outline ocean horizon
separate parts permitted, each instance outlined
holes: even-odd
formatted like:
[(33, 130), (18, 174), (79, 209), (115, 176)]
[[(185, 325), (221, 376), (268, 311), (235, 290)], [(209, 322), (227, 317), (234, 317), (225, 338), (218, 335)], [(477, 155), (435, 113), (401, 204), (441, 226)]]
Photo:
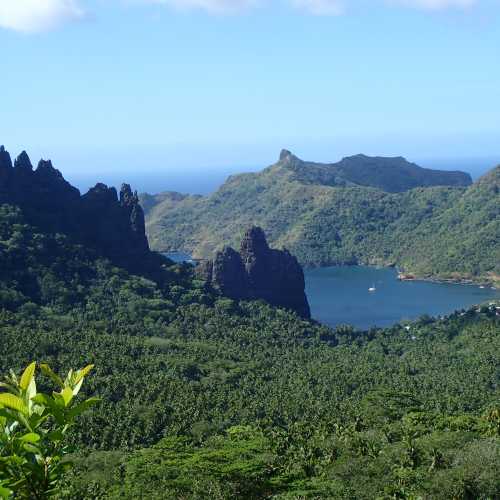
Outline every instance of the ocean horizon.
[[(156, 194), (167, 191), (173, 191), (188, 194), (208, 195), (214, 192), (226, 181), (229, 176), (260, 171), (268, 166), (268, 165), (250, 166), (237, 166), (205, 167), (199, 166), (176, 168), (168, 167), (144, 168), (129, 170), (125, 166), (122, 173), (102, 171), (98, 172), (81, 171), (77, 173), (70, 170), (65, 176), (67, 180), (77, 187), (83, 193), (99, 182), (119, 188), (122, 183), (127, 183), (140, 193)], [(500, 163), (500, 155), (497, 157), (452, 159), (454, 158), (424, 159), (420, 160), (411, 158), (409, 160), (425, 168), (441, 170), (459, 170), (469, 173), (475, 180)], [(326, 161), (338, 161), (334, 158)], [(269, 165), (274, 163), (270, 160)]]

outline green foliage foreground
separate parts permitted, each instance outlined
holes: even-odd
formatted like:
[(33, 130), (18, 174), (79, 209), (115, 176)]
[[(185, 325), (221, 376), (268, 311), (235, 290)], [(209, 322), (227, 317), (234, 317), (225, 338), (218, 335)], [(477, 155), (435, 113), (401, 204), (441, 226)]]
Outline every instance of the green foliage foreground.
[[(88, 409), (68, 431), (63, 446), (71, 446), (74, 465), (54, 493), (61, 498), (153, 498), (301, 498), (371, 499), (379, 498), (492, 499), (499, 498), (499, 383), (500, 321), (494, 306), (460, 311), (444, 319), (423, 318), (412, 323), (360, 333), (347, 326), (334, 330), (258, 302), (235, 302), (212, 294), (190, 276), (187, 266), (168, 266), (164, 287), (112, 266), (109, 262), (74, 244), (67, 236), (42, 233), (25, 222), (20, 211), (4, 206), (0, 211), (0, 371), (21, 373), (28, 360), (39, 359), (60, 374), (89, 362), (97, 367), (80, 392), (84, 399), (100, 397), (103, 402)], [(47, 439), (52, 425), (58, 425), (55, 415), (36, 430), (20, 427), (16, 438), (34, 432), (41, 440), (21, 444), (32, 464), (36, 453), (29, 454), (30, 447), (51, 446)], [(51, 394), (53, 380), (42, 376), (36, 381), (43, 394)], [(43, 452), (45, 457), (62, 456), (59, 448)], [(62, 403), (62, 387), (58, 387), (53, 404)], [(48, 400), (36, 403), (53, 412)]]
[(33, 361), (23, 372), (19, 379), (13, 371), (0, 386), (5, 391), (0, 393), (0, 497), (7, 498), (43, 499), (58, 494), (62, 475), (70, 466), (69, 462), (62, 460), (68, 452), (66, 435), (78, 416), (98, 402), (98, 398), (90, 398), (78, 404), (74, 404), (85, 377), (94, 366), (90, 365), (81, 370), (69, 372), (64, 380), (54, 373), (48, 365), (41, 364), (41, 371), (59, 387), (61, 391), (53, 391), (51, 395), (38, 392), (35, 377), (36, 365)]

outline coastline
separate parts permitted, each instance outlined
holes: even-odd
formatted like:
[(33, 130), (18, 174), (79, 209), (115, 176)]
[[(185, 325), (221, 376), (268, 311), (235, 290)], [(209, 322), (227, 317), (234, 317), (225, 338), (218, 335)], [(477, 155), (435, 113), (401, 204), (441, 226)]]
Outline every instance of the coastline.
[[(396, 280), (405, 281), (419, 281), (444, 284), (449, 284), (478, 286), (488, 288), (495, 290), (500, 290), (500, 276), (493, 274), (486, 276), (476, 276), (464, 275), (459, 272), (452, 273), (454, 277), (447, 276), (443, 277), (436, 275), (424, 275), (409, 270), (405, 270), (393, 261), (385, 262), (378, 260), (372, 260), (365, 262), (361, 261), (353, 262), (339, 262), (315, 264), (311, 263), (305, 264), (301, 264), (304, 270), (329, 267), (346, 266), (367, 266), (387, 268), (395, 268), (397, 272)], [(173, 254), (183, 254), (192, 256), (190, 261), (197, 264), (207, 259), (194, 256), (189, 251), (179, 250), (161, 251), (162, 255)]]

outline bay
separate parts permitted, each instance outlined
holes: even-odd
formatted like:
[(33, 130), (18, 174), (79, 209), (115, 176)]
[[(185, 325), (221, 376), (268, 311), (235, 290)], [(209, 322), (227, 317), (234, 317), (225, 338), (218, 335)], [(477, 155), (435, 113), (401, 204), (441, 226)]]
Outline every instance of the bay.
[[(481, 288), (475, 285), (471, 285), (417, 281), (398, 281), (396, 269), (390, 268), (379, 268), (364, 266), (339, 266), (305, 270), (306, 290), (313, 318), (332, 327), (342, 324), (349, 324), (361, 329), (367, 329), (374, 326), (385, 327), (408, 320), (413, 320), (423, 315), (436, 316), (449, 314), (455, 311), (494, 299), (500, 299), (500, 292), (489, 287)], [(376, 291), (368, 291), (374, 287)]]
[[(476, 285), (455, 284), (424, 281), (401, 281), (397, 279), (397, 271), (393, 268), (379, 268), (367, 266), (336, 266), (305, 270), (306, 293), (310, 304), (312, 317), (318, 321), (333, 327), (340, 325), (347, 324), (363, 330), (373, 327), (387, 327), (401, 322), (414, 320), (423, 315), (436, 316), (446, 315), (491, 300), (500, 299), (500, 291), (489, 287), (481, 288)], [(165, 255), (177, 262), (192, 262), (190, 255), (182, 252), (176, 252)], [(368, 290), (375, 287), (375, 291)]]

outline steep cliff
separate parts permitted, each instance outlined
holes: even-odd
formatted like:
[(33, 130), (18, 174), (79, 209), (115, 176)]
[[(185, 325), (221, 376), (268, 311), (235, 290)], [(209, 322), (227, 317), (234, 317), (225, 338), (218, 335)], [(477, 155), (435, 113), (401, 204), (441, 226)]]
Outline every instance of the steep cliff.
[(293, 310), (305, 318), (310, 318), (310, 311), (305, 291), (305, 284), (303, 270), (296, 258), (286, 250), (269, 249), (265, 235), (260, 227), (252, 227), (244, 235), (239, 253), (230, 247), (226, 247), (221, 251), (217, 252), (213, 260), (204, 263), (200, 266), (199, 274), (213, 286), (226, 296), (236, 299), (262, 299), (273, 305)]
[(141, 261), (150, 259), (151, 255), (145, 232), (144, 214), (137, 196), (127, 184), (123, 184), (119, 197), (115, 188), (98, 184), (81, 197), (79, 190), (66, 181), (60, 172), (52, 166), (50, 161), (41, 160), (34, 170), (27, 153), (23, 151), (13, 163), (8, 152), (1, 145), (0, 150), (0, 204), (9, 204), (19, 207), (29, 223), (37, 226), (45, 231), (69, 234), (82, 243), (93, 248), (119, 265), (126, 267), (137, 268)]

